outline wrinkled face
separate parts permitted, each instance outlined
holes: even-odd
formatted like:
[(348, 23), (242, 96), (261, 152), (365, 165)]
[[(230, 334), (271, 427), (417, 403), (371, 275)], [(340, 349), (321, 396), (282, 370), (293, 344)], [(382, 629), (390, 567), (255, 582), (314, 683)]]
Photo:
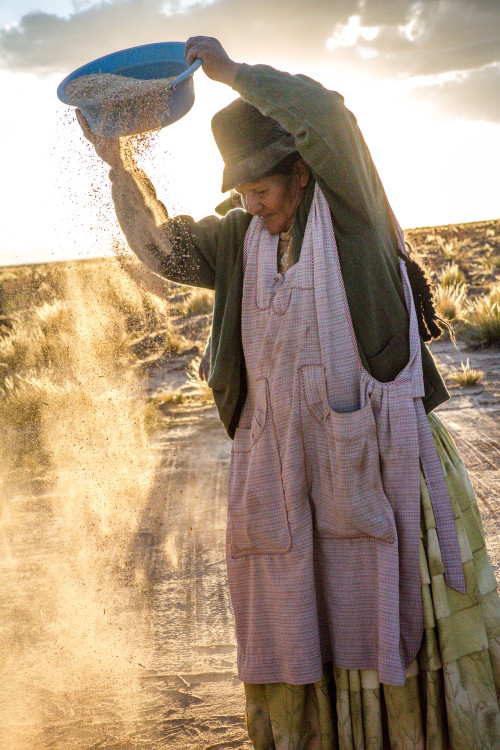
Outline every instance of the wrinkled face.
[(260, 216), (263, 220), (266, 228), (271, 235), (276, 235), (287, 231), (291, 226), (297, 208), (303, 195), (309, 179), (309, 170), (303, 163), (298, 165), (291, 176), (276, 175), (264, 176), (254, 181), (239, 185), (235, 188), (241, 197), (243, 208), (252, 214)]

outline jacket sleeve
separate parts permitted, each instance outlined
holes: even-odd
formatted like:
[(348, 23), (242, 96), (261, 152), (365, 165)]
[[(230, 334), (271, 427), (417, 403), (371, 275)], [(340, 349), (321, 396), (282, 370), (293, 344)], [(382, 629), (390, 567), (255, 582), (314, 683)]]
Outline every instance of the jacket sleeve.
[(140, 260), (155, 273), (176, 282), (213, 289), (215, 285), (215, 275), (218, 239), (221, 221), (218, 217), (211, 216), (196, 222), (190, 216), (179, 216), (170, 218), (164, 205), (157, 197), (154, 187), (144, 172), (136, 167), (131, 169), (123, 167), (111, 169), (112, 196), (118, 221), (130, 247)]
[(236, 78), (233, 87), (243, 98), (266, 115), (275, 119), (294, 136), (297, 149), (313, 171), (321, 186), (326, 186), (337, 198), (339, 213), (354, 221), (372, 223), (380, 220), (380, 213), (387, 210), (385, 194), (368, 149), (353, 114), (345, 106), (343, 97), (336, 92), (328, 90), (319, 83), (303, 75), (292, 75), (265, 65), (250, 66), (242, 63)]

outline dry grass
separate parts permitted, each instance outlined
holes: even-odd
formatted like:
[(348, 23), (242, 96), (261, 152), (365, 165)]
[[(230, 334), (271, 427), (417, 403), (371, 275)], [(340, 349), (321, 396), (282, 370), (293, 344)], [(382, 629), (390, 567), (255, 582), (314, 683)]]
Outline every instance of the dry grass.
[(437, 244), (441, 252), (442, 258), (447, 261), (451, 262), (451, 265), (455, 266), (460, 265), (466, 268), (468, 264), (467, 250), (456, 238), (446, 239), (440, 234), (436, 235)]
[(9, 316), (16, 312), (24, 311), (47, 302), (52, 303), (64, 295), (65, 277), (65, 271), (62, 264), (53, 264), (53, 266), (26, 266), (18, 268), (12, 268), (0, 269), (0, 315)]
[(460, 320), (463, 316), (467, 297), (467, 288), (465, 284), (452, 285), (446, 286), (438, 285), (434, 292), (434, 297), (437, 311), (439, 316), (449, 322)]
[(191, 291), (189, 296), (180, 308), (180, 312), (185, 315), (195, 315), (208, 314), (213, 311), (214, 299), (214, 292), (211, 290), (201, 288), (197, 288)]
[[(25, 695), (32, 685), (33, 695), (50, 694), (52, 712), (55, 698), (90, 685), (105, 689), (121, 717), (137, 704), (139, 669), (133, 645), (144, 624), (134, 611), (134, 598), (139, 593), (130, 583), (143, 585), (144, 571), (130, 565), (130, 545), (158, 474), (159, 458), (151, 449), (147, 431), (152, 416), (146, 410), (129, 340), (147, 327), (152, 315), (168, 330), (167, 306), (149, 299), (148, 294), (131, 286), (120, 264), (113, 262), (61, 264), (38, 275), (31, 269), (19, 269), (17, 296), (14, 272), (0, 272), (0, 292), (10, 289), (2, 310), (4, 323), (0, 337), (0, 540), (2, 564), (9, 563), (9, 574), (3, 577), (5, 605), (1, 622), (4, 646), (4, 675), (9, 675), (9, 696)], [(15, 747), (45, 747), (41, 734), (46, 720), (36, 716), (43, 699), (30, 697), (29, 733)], [(26, 567), (34, 541), (44, 538), (40, 554)], [(1, 712), (2, 731), (11, 719), (8, 703)], [(27, 634), (25, 645), (19, 646), (19, 631)], [(44, 287), (38, 295), (36, 283)]]
[(495, 272), (500, 272), (500, 255), (486, 255), (482, 260), (482, 264), (485, 269)]
[(435, 298), (438, 314), (452, 325), (455, 335), (471, 345), (491, 346), (499, 342), (499, 310), (494, 290), (500, 283), (500, 220), (485, 221), (414, 229), (406, 233), (408, 239), (418, 250), (435, 281)]
[(466, 313), (466, 335), (471, 343), (487, 346), (497, 345), (500, 344), (500, 284), (496, 284), (488, 294), (469, 304)]
[[(134, 424), (150, 420), (144, 401), (131, 399), (125, 395), (136, 377), (135, 366), (140, 362), (131, 345), (153, 327), (161, 324), (164, 333), (157, 347), (158, 355), (180, 346), (179, 337), (171, 330), (166, 302), (155, 297), (137, 286), (115, 258), (106, 261), (58, 265), (42, 273), (33, 268), (19, 270), (17, 285), (19, 296), (15, 294), (14, 273), (10, 270), (0, 275), (0, 290), (9, 289), (7, 304), (3, 306), (4, 323), (0, 337), (0, 422), (4, 459), (13, 467), (44, 471), (50, 463), (50, 452), (41, 437), (46, 424), (70, 414), (72, 418), (79, 414), (84, 418), (97, 409), (104, 413), (103, 403), (111, 399), (131, 401), (126, 410)], [(148, 353), (152, 358), (156, 352), (152, 345)], [(41, 298), (41, 304), (32, 304)]]
[(443, 287), (456, 287), (465, 284), (466, 278), (464, 273), (456, 263), (450, 263), (442, 270), (438, 278), (439, 284)]
[(460, 267), (472, 292), (481, 287), (481, 291), (498, 281), (494, 267), (496, 262), (492, 261), (490, 265), (485, 264), (485, 259), (492, 259), (500, 255), (500, 220), (478, 222), (411, 229), (406, 232), (406, 236), (424, 258), (426, 263), (435, 277), (439, 277), (444, 268), (453, 263)]
[(443, 237), (439, 235), (434, 235), (435, 239), (437, 239), (438, 244), (444, 257), (448, 259), (453, 259), (454, 255), (456, 251), (455, 246), (453, 241), (445, 241)]
[[(7, 269), (0, 269), (0, 426), (5, 467), (33, 475), (45, 473), (51, 466), (51, 453), (43, 436), (47, 424), (71, 414), (71, 418), (92, 414), (110, 399), (127, 402), (126, 414), (150, 435), (162, 426), (162, 411), (184, 400), (186, 394), (166, 392), (159, 401), (139, 397), (136, 384), (158, 360), (158, 367), (165, 356), (178, 354), (193, 344), (172, 325), (181, 319), (169, 313), (169, 295), (183, 291), (184, 299), (176, 314), (195, 316), (212, 312), (214, 292), (175, 285), (155, 278), (153, 287), (141, 266), (125, 255), (110, 259)], [(196, 396), (202, 404), (212, 399), (210, 390), (204, 385)], [(125, 395), (132, 386), (136, 390), (134, 399)]]
[(478, 384), (485, 372), (471, 368), (469, 362), (468, 358), (465, 364), (463, 361), (460, 368), (451, 370), (448, 378), (458, 385), (464, 387), (470, 387)]
[(150, 399), (150, 403), (162, 412), (166, 412), (172, 406), (180, 404), (186, 400), (186, 395), (182, 391), (176, 390), (168, 389), (163, 391), (160, 395)]

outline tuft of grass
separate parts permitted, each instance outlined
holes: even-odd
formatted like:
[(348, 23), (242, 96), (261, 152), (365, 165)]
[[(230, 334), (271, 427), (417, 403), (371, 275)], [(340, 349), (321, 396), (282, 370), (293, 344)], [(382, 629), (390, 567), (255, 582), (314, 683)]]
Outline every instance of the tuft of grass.
[(47, 373), (39, 374), (32, 373), (24, 376), (14, 375), (6, 378), (0, 391), (0, 404), (2, 404), (2, 420), (13, 427), (20, 428), (29, 423), (33, 424), (39, 421), (40, 413), (44, 406), (49, 407), (54, 400), (71, 394), (73, 389), (71, 383), (56, 384), (52, 378)]
[(466, 315), (467, 335), (471, 343), (487, 346), (491, 346), (496, 344), (500, 344), (500, 283), (492, 288), (489, 294), (479, 299), (467, 307)]
[(459, 369), (456, 368), (449, 373), (449, 378), (458, 385), (462, 387), (470, 387), (478, 384), (481, 378), (485, 373), (481, 370), (477, 370), (470, 367), (469, 360), (468, 358), (466, 363), (462, 362)]
[(445, 241), (441, 235), (437, 235), (437, 240), (442, 252), (445, 257), (451, 260), (453, 259), (456, 252), (456, 249), (453, 240), (448, 242)]
[(184, 402), (186, 398), (185, 394), (181, 391), (168, 389), (160, 395), (153, 398), (149, 399), (150, 409), (154, 408), (163, 414), (167, 413), (171, 407), (175, 406)]
[(165, 350), (172, 354), (180, 353), (187, 348), (186, 340), (181, 336), (173, 331), (169, 335), (168, 342), (166, 343)]
[(489, 270), (496, 271), (500, 271), (500, 255), (491, 255), (483, 258), (482, 262), (484, 267)]
[(442, 236), (437, 236), (438, 244), (444, 257), (448, 260), (455, 264), (460, 264), (463, 268), (467, 268), (469, 263), (465, 246), (456, 239), (452, 239), (448, 241), (445, 241)]
[(464, 273), (456, 263), (449, 263), (442, 271), (439, 277), (439, 284), (443, 287), (457, 287), (465, 283), (466, 279)]
[(68, 365), (68, 352), (72, 342), (71, 331), (71, 312), (66, 304), (59, 301), (52, 303), (45, 303), (28, 311), (15, 313), (12, 319), (12, 326), (5, 336), (0, 338), (0, 361), (3, 365), (1, 375), (6, 376), (16, 374), (23, 374), (28, 371), (37, 370), (42, 367), (47, 368), (57, 364), (57, 372), (67, 371)]
[(197, 288), (189, 294), (190, 295), (182, 307), (182, 313), (186, 315), (195, 315), (208, 314), (213, 311), (214, 299), (214, 292), (211, 290), (201, 288)]
[(41, 436), (42, 421), (63, 404), (67, 410), (75, 410), (77, 395), (73, 386), (69, 381), (56, 383), (52, 374), (47, 371), (31, 371), (21, 376), (16, 374), (7, 376), (0, 389), (0, 430), (3, 446), (3, 468), (9, 470), (15, 467), (35, 475), (48, 468), (50, 461), (50, 454)]
[(464, 313), (467, 293), (467, 288), (465, 284), (460, 284), (449, 286), (443, 286), (440, 284), (435, 288), (434, 297), (436, 308), (438, 315), (447, 321), (453, 321), (461, 319)]

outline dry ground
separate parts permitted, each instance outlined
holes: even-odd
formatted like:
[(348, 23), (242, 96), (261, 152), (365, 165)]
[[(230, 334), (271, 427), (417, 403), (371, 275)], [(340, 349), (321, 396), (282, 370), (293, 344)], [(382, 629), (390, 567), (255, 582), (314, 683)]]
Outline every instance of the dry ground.
[[(4, 750), (129, 750), (250, 748), (243, 719), (243, 691), (236, 674), (236, 650), (224, 568), (225, 488), (231, 448), (206, 388), (197, 379), (196, 370), (210, 326), (209, 312), (188, 313), (192, 290), (177, 287), (171, 291), (169, 325), (152, 331), (139, 324), (132, 338), (138, 376), (135, 398), (149, 401), (151, 472), (145, 490), (138, 493), (129, 524), (112, 525), (125, 508), (116, 503), (96, 511), (90, 526), (83, 524), (83, 536), (68, 534), (66, 502), (79, 467), (73, 455), (66, 484), (56, 483), (48, 470), (33, 465), (3, 473), (0, 549), (0, 635), (4, 665), (1, 684), (0, 747)], [(438, 412), (454, 437), (472, 475), (496, 573), (500, 577), (500, 360), (498, 348), (472, 348), (459, 338), (456, 346), (448, 338), (431, 346), (453, 396)], [(500, 221), (412, 231), (436, 274), (450, 261), (461, 264), (473, 297), (485, 293), (498, 279)], [(455, 386), (448, 375), (465, 360), (485, 373), (472, 389)], [(12, 295), (24, 272), (10, 269), (0, 279), (0, 295)], [(98, 482), (102, 485), (116, 469), (109, 460)], [(126, 461), (133, 442), (125, 440), (118, 450)], [(82, 522), (72, 505), (71, 526)], [(112, 535), (101, 529), (104, 510)], [(94, 535), (97, 542), (84, 550), (84, 540)], [(103, 434), (116, 432), (116, 425), (107, 423)], [(85, 507), (88, 497), (80, 493), (76, 499)], [(164, 349), (174, 339), (176, 351)], [(98, 443), (94, 463), (104, 448)]]

